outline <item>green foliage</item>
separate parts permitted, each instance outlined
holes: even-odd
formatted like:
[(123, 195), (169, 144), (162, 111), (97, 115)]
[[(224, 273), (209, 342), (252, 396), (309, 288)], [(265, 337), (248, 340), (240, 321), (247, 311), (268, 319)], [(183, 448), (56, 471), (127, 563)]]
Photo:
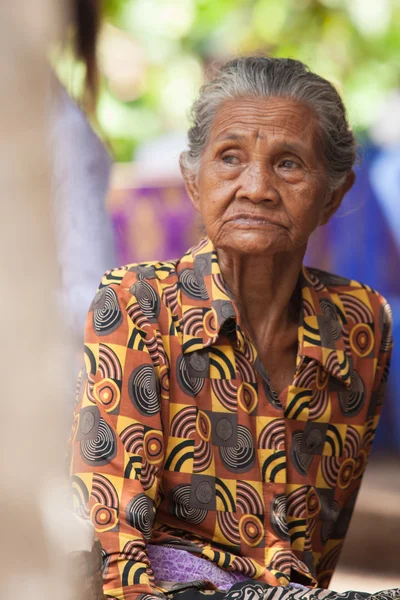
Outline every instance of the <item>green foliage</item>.
[[(105, 0), (106, 22), (127, 33), (138, 46), (137, 64), (143, 72), (140, 83), (128, 99), (114, 90), (112, 75), (106, 73), (106, 79), (99, 105), (99, 123), (112, 145), (117, 159), (126, 161), (137, 144), (170, 130), (186, 128), (188, 109), (204, 77), (204, 70), (213, 62), (219, 63), (238, 53), (264, 52), (274, 56), (288, 56), (302, 60), (312, 69), (336, 83), (340, 88), (354, 125), (360, 131), (365, 131), (374, 119), (382, 102), (389, 92), (400, 84), (400, 4), (399, 0), (274, 0)], [(105, 53), (109, 50), (106, 43), (100, 50)]]

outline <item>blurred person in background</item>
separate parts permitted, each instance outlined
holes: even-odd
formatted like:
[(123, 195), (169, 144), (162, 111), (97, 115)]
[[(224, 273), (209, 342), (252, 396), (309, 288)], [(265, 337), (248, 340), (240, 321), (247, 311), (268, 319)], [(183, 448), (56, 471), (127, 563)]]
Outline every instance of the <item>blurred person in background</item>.
[(81, 348), (85, 317), (100, 275), (112, 264), (116, 264), (113, 234), (110, 221), (105, 208), (105, 201), (108, 190), (111, 165), (109, 153), (90, 125), (89, 119), (94, 116), (98, 84), (98, 72), (96, 56), (96, 45), (101, 19), (101, 2), (97, 0), (73, 0), (71, 4), (69, 28), (73, 28), (73, 47), (76, 58), (84, 64), (86, 75), (82, 103), (84, 110), (74, 102), (55, 76), (54, 80), (51, 119), (51, 154), (53, 162), (53, 184), (55, 235), (62, 280), (61, 303), (66, 325), (73, 338), (74, 346), (77, 352)]
[[(249, 598), (359, 599), (373, 597), (367, 593), (326, 591), (342, 548), (380, 415), (392, 348), (391, 315), (386, 299), (366, 285), (302, 265), (310, 234), (333, 216), (355, 180), (356, 143), (341, 99), (334, 87), (297, 60), (251, 57), (229, 61), (202, 90), (193, 108), (188, 150), (181, 154), (181, 167), (188, 194), (203, 220), (207, 237), (178, 261), (134, 264), (106, 272), (88, 313), (85, 337), (86, 370), (80, 388), (72, 438), (72, 479), (77, 512), (92, 520), (103, 547), (105, 592), (111, 598), (134, 600), (154, 596), (195, 600), (207, 595), (234, 600)], [(400, 597), (400, 589), (372, 595), (380, 599)]]

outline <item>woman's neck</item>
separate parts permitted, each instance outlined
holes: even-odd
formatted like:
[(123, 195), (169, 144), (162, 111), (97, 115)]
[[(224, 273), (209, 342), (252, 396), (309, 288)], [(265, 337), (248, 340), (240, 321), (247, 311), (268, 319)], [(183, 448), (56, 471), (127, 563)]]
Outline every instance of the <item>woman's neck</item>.
[(298, 283), (306, 247), (295, 254), (248, 255), (234, 255), (223, 250), (217, 250), (219, 264), (223, 278), (238, 306), (241, 318), (253, 337), (257, 331), (261, 333), (264, 339), (281, 333), (288, 327), (294, 323), (298, 323), (301, 299)]

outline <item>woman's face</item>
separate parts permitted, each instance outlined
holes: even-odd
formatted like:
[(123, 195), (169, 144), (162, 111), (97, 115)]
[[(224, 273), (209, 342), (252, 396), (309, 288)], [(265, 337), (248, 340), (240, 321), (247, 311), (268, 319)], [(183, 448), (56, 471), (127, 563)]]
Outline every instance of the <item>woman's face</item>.
[(319, 224), (326, 222), (339, 205), (346, 190), (328, 193), (328, 176), (322, 160), (317, 134), (318, 126), (315, 115), (308, 107), (288, 98), (245, 98), (226, 101), (219, 108), (213, 122), (208, 142), (203, 153), (198, 174), (195, 179), (190, 179), (184, 171), (187, 188), (196, 209), (201, 213), (207, 234), (217, 248), (229, 250), (243, 254), (249, 253), (258, 254), (293, 251), (306, 246), (309, 236)]

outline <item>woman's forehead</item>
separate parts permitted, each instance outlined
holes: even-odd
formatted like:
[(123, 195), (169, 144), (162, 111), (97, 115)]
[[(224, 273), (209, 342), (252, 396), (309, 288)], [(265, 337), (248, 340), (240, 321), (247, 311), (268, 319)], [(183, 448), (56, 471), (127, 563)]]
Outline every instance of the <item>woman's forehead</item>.
[(228, 100), (221, 104), (217, 111), (212, 124), (210, 135), (210, 140), (214, 142), (229, 140), (240, 142), (252, 137), (262, 138), (268, 136), (291, 138), (312, 139), (316, 133), (317, 121), (315, 113), (307, 106), (293, 99), (280, 97), (264, 98), (254, 97), (256, 98), (240, 98)]

